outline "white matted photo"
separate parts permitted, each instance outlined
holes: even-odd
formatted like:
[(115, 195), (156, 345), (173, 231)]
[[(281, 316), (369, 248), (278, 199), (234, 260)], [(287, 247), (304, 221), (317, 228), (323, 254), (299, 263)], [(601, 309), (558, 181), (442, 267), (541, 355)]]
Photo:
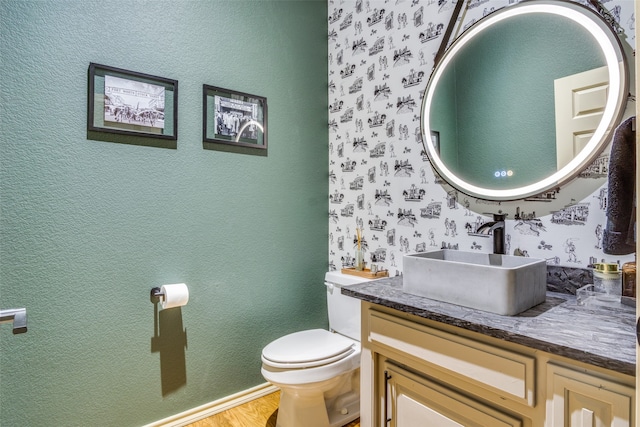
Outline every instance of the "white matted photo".
[(105, 122), (123, 123), (134, 124), (153, 128), (164, 129), (164, 115), (165, 87), (148, 83), (126, 79), (109, 75), (105, 75), (105, 91), (104, 118)]
[(219, 96), (215, 96), (216, 126), (216, 135), (237, 138), (237, 137), (250, 140), (257, 141), (257, 131), (260, 124), (257, 120), (258, 118), (258, 104)]

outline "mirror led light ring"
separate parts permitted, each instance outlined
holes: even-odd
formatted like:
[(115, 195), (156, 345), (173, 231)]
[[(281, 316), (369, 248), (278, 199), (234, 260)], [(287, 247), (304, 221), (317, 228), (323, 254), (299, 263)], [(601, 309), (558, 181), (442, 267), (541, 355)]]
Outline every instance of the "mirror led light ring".
[[(421, 126), (423, 141), (431, 162), (440, 175), (456, 188), (465, 193), (480, 198), (490, 200), (515, 200), (539, 194), (556, 187), (571, 180), (595, 159), (611, 137), (607, 132), (620, 121), (624, 108), (628, 86), (628, 74), (626, 61), (617, 37), (606, 21), (590, 9), (578, 4), (552, 0), (542, 1), (524, 2), (498, 10), (479, 21), (464, 32), (450, 47), (437, 65), (428, 84), (423, 101)], [(592, 35), (602, 50), (607, 66), (610, 81), (606, 104), (602, 119), (591, 138), (580, 153), (562, 168), (546, 178), (535, 183), (517, 188), (502, 190), (490, 189), (477, 186), (458, 177), (443, 163), (434, 147), (425, 136), (430, 134), (429, 122), (431, 105), (437, 84), (448, 65), (459, 51), (475, 36), (504, 19), (531, 13), (544, 13), (560, 15), (571, 20), (580, 25)]]

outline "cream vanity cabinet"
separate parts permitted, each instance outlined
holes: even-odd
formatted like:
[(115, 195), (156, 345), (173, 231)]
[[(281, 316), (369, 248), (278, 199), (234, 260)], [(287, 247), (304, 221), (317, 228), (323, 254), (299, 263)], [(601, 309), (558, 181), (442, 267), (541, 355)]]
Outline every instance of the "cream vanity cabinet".
[(366, 302), (362, 302), (363, 328), (362, 392), (363, 400), (361, 422), (363, 427), (471, 426), (476, 427), (605, 427), (634, 426), (634, 377), (614, 372), (467, 330)]

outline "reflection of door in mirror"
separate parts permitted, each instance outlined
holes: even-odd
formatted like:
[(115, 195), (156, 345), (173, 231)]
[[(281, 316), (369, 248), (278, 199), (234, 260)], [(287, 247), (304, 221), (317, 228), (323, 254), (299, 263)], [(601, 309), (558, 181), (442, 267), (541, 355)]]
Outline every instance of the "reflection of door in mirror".
[(559, 170), (568, 163), (584, 148), (600, 123), (606, 105), (609, 80), (607, 67), (600, 67), (595, 69), (557, 79), (554, 81), (555, 93), (556, 143), (557, 169)]

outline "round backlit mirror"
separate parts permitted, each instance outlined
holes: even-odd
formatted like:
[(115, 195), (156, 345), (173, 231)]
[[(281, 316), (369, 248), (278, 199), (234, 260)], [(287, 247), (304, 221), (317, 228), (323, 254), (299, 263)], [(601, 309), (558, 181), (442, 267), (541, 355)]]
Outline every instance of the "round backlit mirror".
[(613, 128), (619, 124), (625, 109), (628, 92), (628, 73), (626, 60), (618, 37), (600, 15), (579, 4), (560, 1), (535, 0), (522, 2), (499, 10), (478, 21), (453, 42), (434, 69), (423, 98), (422, 113), (423, 142), (432, 165), (449, 184), (466, 194), (486, 200), (516, 200), (539, 194), (568, 182), (594, 161), (610, 140)]

